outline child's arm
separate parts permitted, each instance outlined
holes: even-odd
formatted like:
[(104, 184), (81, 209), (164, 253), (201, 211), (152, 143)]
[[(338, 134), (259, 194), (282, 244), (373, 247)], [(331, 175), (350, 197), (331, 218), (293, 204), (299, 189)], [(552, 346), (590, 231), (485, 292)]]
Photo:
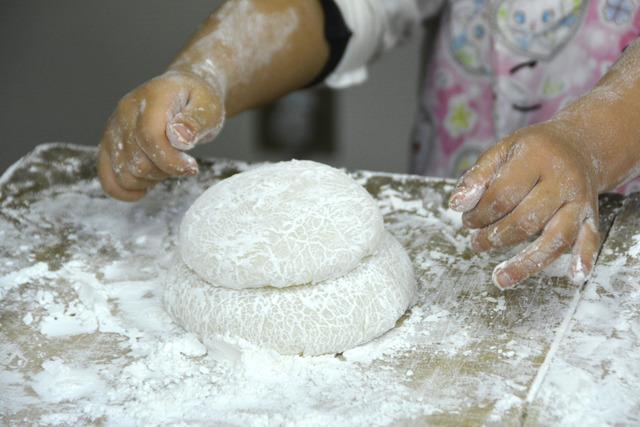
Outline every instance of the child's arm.
[(480, 251), (515, 245), (540, 232), (540, 236), (517, 256), (498, 265), (494, 271), (494, 281), (500, 288), (509, 288), (546, 267), (568, 249), (573, 248), (570, 276), (576, 282), (583, 282), (591, 271), (599, 248), (597, 193), (613, 189), (640, 173), (640, 40), (632, 44), (592, 91), (564, 109), (550, 121), (523, 129), (504, 139), (486, 152), (469, 172), (463, 176), (450, 200), (451, 208), (464, 212), (463, 219), (465, 226), (478, 230), (473, 239), (473, 246)]
[(318, 0), (229, 0), (206, 21), (165, 73), (145, 83), (128, 94), (122, 99), (109, 120), (100, 144), (98, 172), (101, 183), (106, 193), (118, 199), (132, 201), (143, 197), (154, 184), (169, 176), (195, 175), (198, 171), (195, 160), (183, 152), (198, 143), (215, 138), (222, 126), (225, 118), (274, 99), (309, 83), (320, 73), (328, 59), (329, 48), (324, 38), (324, 18), (322, 9)]

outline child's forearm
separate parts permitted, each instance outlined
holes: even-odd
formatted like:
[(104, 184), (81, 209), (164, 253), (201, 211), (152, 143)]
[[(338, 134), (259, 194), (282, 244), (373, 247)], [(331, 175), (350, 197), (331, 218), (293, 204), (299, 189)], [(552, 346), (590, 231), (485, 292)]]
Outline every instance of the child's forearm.
[(328, 59), (329, 49), (324, 37), (324, 18), (320, 3), (316, 0), (229, 0), (206, 21), (171, 65), (169, 69), (191, 72), (201, 77), (219, 92), (224, 100), (227, 114), (232, 115), (267, 102), (310, 83), (321, 71)]
[(592, 91), (569, 106), (555, 117), (552, 122), (562, 127), (564, 132), (575, 133), (573, 140), (580, 145), (580, 150), (584, 152), (593, 168), (598, 181), (597, 186), (600, 192), (609, 191), (640, 174), (640, 39), (627, 48), (620, 59), (607, 73)]

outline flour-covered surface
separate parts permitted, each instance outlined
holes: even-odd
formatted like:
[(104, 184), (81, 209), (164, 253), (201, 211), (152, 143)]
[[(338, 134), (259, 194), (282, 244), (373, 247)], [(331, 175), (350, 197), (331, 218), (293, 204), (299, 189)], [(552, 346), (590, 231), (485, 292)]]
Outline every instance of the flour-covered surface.
[(617, 217), (602, 250), (594, 276), (584, 289), (584, 293), (548, 372), (536, 393), (529, 411), (528, 425), (566, 425), (589, 426), (616, 425), (640, 425), (640, 192), (626, 199), (623, 209)]
[[(414, 177), (363, 172), (353, 175), (378, 199), (387, 227), (409, 251), (419, 282), (419, 303), (388, 333), (370, 343), (339, 354), (314, 357), (284, 356), (239, 342), (202, 343), (173, 323), (161, 307), (161, 280), (174, 253), (178, 223), (194, 199), (217, 180), (249, 167), (239, 162), (203, 161), (196, 179), (163, 183), (141, 202), (127, 205), (104, 197), (94, 177), (94, 149), (49, 144), (38, 149), (4, 174), (0, 182), (0, 424), (125, 425), (313, 425), (455, 425), (548, 423), (580, 411), (584, 420), (592, 409), (586, 402), (574, 406), (570, 395), (583, 390), (578, 375), (568, 375), (575, 383), (565, 383), (565, 367), (581, 374), (594, 400), (599, 388), (632, 391), (638, 382), (638, 329), (637, 282), (626, 278), (634, 264), (599, 266), (597, 280), (606, 278), (605, 268), (616, 269), (618, 279), (585, 292), (560, 277), (566, 266), (557, 266), (512, 291), (503, 294), (491, 284), (491, 270), (506, 254), (474, 255), (468, 248), (468, 236), (456, 214), (445, 208), (451, 182)], [(603, 230), (607, 230), (619, 203), (618, 199), (603, 200)], [(628, 394), (618, 408), (630, 414), (640, 398)], [(585, 353), (602, 359), (605, 378), (598, 377), (598, 366), (581, 359)], [(568, 340), (558, 347), (578, 302), (578, 310)], [(542, 381), (532, 408), (526, 397)], [(617, 363), (599, 351), (615, 351)], [(559, 351), (555, 362), (548, 357), (550, 349)], [(593, 322), (594, 314), (610, 323)], [(623, 251), (623, 241), (611, 251)]]

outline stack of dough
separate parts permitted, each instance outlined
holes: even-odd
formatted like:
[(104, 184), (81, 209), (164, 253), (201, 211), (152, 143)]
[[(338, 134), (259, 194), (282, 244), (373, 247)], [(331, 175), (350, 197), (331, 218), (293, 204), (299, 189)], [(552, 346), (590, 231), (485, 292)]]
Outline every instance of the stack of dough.
[(290, 161), (259, 167), (219, 182), (200, 196), (185, 214), (180, 229), (176, 262), (170, 267), (165, 284), (164, 301), (167, 311), (179, 324), (205, 341), (222, 336), (238, 337), (285, 354), (319, 354), (340, 352), (373, 339), (389, 330), (415, 299), (416, 285), (411, 263), (403, 247), (384, 229), (382, 216), (373, 198), (345, 173), (326, 165), (308, 161)]

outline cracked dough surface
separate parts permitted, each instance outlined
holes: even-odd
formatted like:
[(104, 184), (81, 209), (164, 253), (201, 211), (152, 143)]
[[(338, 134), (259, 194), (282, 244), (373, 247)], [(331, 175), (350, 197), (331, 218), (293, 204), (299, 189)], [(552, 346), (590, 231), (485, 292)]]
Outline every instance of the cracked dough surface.
[(379, 245), (384, 229), (382, 216), (375, 202), (365, 189), (340, 170), (314, 162), (293, 160), (259, 167), (226, 179), (211, 187), (199, 197), (185, 215), (179, 232), (179, 248), (183, 262), (203, 279), (218, 286), (239, 289), (269, 286), (281, 288), (289, 286), (321, 282), (339, 277), (353, 270), (363, 258), (372, 255)]
[(214, 286), (204, 281), (179, 259), (172, 265), (165, 281), (164, 303), (169, 314), (187, 330), (196, 334), (205, 342), (218, 336), (237, 336), (255, 344), (273, 349), (281, 353), (310, 355), (339, 352), (369, 341), (394, 327), (396, 321), (415, 300), (416, 285), (411, 262), (403, 247), (388, 232), (384, 232), (380, 247), (374, 255), (363, 260), (357, 268), (344, 276), (313, 285), (293, 286), (279, 289), (271, 287), (238, 290)]

